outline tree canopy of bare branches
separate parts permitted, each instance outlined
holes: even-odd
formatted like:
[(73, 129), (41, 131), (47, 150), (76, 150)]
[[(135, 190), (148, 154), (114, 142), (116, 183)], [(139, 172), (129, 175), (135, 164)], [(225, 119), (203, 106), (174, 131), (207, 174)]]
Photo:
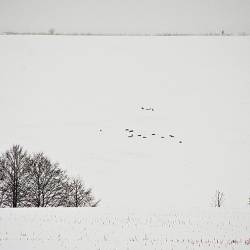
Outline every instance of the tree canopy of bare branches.
[(92, 194), (92, 189), (90, 188), (87, 189), (80, 178), (73, 178), (69, 184), (68, 187), (68, 194), (67, 205), (71, 207), (96, 207), (100, 201), (95, 201), (94, 197)]
[(28, 186), (29, 193), (28, 202), (30, 206), (41, 207), (52, 206), (52, 207), (56, 206), (60, 206), (63, 202), (63, 198), (65, 194), (65, 190), (64, 187), (67, 180), (66, 173), (60, 169), (58, 163), (53, 163), (42, 153), (38, 153), (29, 158), (28, 171), (30, 175)]
[(0, 207), (56, 207), (60, 206), (71, 207), (94, 207), (98, 205), (99, 201), (95, 201), (95, 199), (90, 188), (86, 188), (80, 178), (69, 178), (64, 170), (60, 168), (58, 163), (51, 162), (49, 158), (42, 153), (29, 154), (19, 145), (15, 145), (0, 156)]
[(11, 149), (7, 150), (0, 158), (1, 183), (0, 188), (1, 186), (1, 199), (3, 207), (11, 207), (24, 206), (26, 201), (27, 193), (27, 187), (25, 184), (28, 178), (28, 174), (26, 170), (27, 162), (27, 154), (20, 145), (14, 145)]

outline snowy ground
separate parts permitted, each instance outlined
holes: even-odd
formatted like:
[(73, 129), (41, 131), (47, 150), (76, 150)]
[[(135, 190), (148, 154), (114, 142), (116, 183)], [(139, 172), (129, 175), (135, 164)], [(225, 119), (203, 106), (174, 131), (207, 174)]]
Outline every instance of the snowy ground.
[[(71, 174), (79, 174), (93, 189), (103, 208), (93, 209), (0, 209), (0, 250), (25, 249), (82, 249), (86, 250), (125, 249), (171, 249), (175, 250), (194, 249), (249, 249), (250, 233), (250, 221), (249, 210), (232, 210), (232, 207), (246, 207), (250, 188), (249, 176), (250, 122), (250, 37), (104, 37), (0, 36), (0, 105), (1, 123), (0, 136), (1, 140), (0, 151), (5, 151), (14, 143), (22, 144), (29, 152), (42, 151), (57, 162)], [(214, 192), (218, 188), (225, 192), (225, 209), (202, 211), (196, 209), (178, 213), (175, 207), (210, 207)], [(136, 213), (118, 212), (120, 207), (137, 208)], [(154, 213), (148, 213), (143, 210), (150, 207)], [(134, 131), (127, 133), (126, 128)]]
[(1, 209), (0, 218), (0, 250), (7, 250), (21, 249), (30, 250), (39, 250), (50, 249), (57, 250), (61, 249), (108, 250), (139, 250), (143, 249), (156, 250), (171, 249), (175, 250), (202, 249), (206, 250), (211, 249), (229, 250), (233, 249), (238, 250), (249, 249), (250, 245), (250, 219), (249, 212), (239, 211), (227, 211), (223, 209), (213, 209), (205, 211), (167, 211), (158, 213), (142, 212), (138, 213), (116, 212), (108, 212), (99, 208), (95, 209), (49, 209)]
[[(1, 125), (0, 136), (1, 140), (0, 151), (3, 152), (13, 144), (21, 144), (30, 152), (44, 151), (53, 161), (58, 161), (69, 174), (81, 175), (88, 186), (92, 186), (97, 197), (102, 199), (101, 206), (113, 208), (115, 206), (142, 207), (168, 207), (188, 205), (207, 208), (217, 188), (225, 192), (225, 207), (246, 207), (250, 188), (249, 176), (250, 122), (250, 37), (108, 37), (0, 36), (0, 103)], [(133, 137), (129, 137), (126, 128), (133, 129)]]
[[(246, 207), (250, 188), (249, 176), (250, 122), (250, 37), (106, 37), (0, 36), (0, 89), (1, 139), (0, 152), (4, 151), (15, 143), (21, 144), (30, 152), (43, 151), (70, 173), (79, 175), (93, 188), (102, 208), (90, 209), (0, 209), (0, 250), (20, 249), (75, 249), (94, 250), (171, 249), (175, 250), (194, 249), (250, 249), (250, 215)], [(213, 210), (190, 209), (184, 213), (176, 208), (202, 207), (206, 209), (211, 205), (213, 195), (218, 188), (225, 193), (225, 209)], [(139, 211), (133, 213), (119, 212), (121, 207)], [(152, 212), (145, 212), (150, 207)]]

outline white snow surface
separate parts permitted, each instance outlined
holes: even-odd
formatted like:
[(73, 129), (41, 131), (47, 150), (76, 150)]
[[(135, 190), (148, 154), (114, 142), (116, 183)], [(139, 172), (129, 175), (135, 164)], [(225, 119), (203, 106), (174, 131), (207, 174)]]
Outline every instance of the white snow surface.
[[(21, 144), (30, 152), (44, 151), (53, 161), (58, 161), (70, 175), (80, 175), (88, 186), (92, 187), (96, 197), (102, 199), (101, 206), (108, 208), (139, 208), (209, 207), (216, 188), (225, 193), (225, 208), (246, 207), (250, 191), (250, 114), (250, 37), (98, 37), (30, 36), (0, 36), (0, 152), (4, 152), (13, 144)], [(126, 128), (135, 130), (133, 137), (129, 137)], [(141, 134), (148, 137), (143, 139), (137, 135)], [(141, 107), (155, 110), (142, 110)], [(176, 136), (171, 139), (170, 134)]]
[(223, 209), (197, 210), (182, 211), (178, 210), (167, 210), (160, 212), (112, 212), (98, 208), (23, 208), (18, 209), (0, 209), (0, 250), (7, 250), (21, 249), (30, 250), (41, 250), (48, 249), (59, 250), (63, 249), (108, 250), (114, 249), (125, 250), (139, 250), (143, 249), (158, 250), (164, 249), (181, 250), (201, 249), (240, 250), (249, 249), (250, 245), (250, 224), (249, 211), (230, 211)]

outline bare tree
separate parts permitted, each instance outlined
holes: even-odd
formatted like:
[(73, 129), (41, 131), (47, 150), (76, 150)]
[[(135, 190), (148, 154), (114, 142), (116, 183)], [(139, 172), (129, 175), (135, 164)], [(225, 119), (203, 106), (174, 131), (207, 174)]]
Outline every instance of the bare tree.
[(216, 207), (220, 208), (223, 204), (224, 202), (224, 193), (218, 190), (216, 190), (216, 191), (213, 202), (213, 206)]
[(50, 35), (54, 35), (55, 31), (52, 27), (50, 30), (49, 28), (49, 33)]
[(27, 155), (26, 151), (24, 151), (22, 147), (18, 145), (14, 145), (8, 150), (0, 157), (0, 170), (1, 174), (0, 175), (1, 179), (0, 190), (0, 198), (2, 207), (14, 207), (23, 206), (25, 203), (25, 199), (27, 196), (27, 191), (26, 184), (28, 180), (27, 165)]
[(59, 168), (59, 163), (53, 163), (42, 153), (37, 153), (29, 156), (20, 145), (14, 145), (11, 149), (6, 151), (0, 158), (0, 207), (17, 207), (21, 206), (26, 207), (56, 207), (60, 206), (77, 207), (82, 207), (84, 206), (93, 207), (97, 206), (100, 201), (95, 201), (94, 197), (90, 188), (87, 189), (80, 178), (69, 179), (65, 171)]
[(64, 171), (60, 169), (58, 164), (56, 163), (53, 164), (43, 153), (38, 153), (29, 158), (29, 165), (28, 169), (30, 178), (29, 179), (29, 189), (28, 187), (29, 193), (28, 202), (30, 206), (40, 207), (55, 206), (62, 206), (64, 201), (65, 193), (66, 193), (65, 186), (67, 181), (67, 177)]
[(100, 201), (101, 200), (95, 201), (94, 195), (93, 197), (92, 193), (92, 189), (90, 188), (87, 189), (80, 178), (73, 178), (69, 183), (68, 185), (67, 206), (74, 207), (97, 207)]

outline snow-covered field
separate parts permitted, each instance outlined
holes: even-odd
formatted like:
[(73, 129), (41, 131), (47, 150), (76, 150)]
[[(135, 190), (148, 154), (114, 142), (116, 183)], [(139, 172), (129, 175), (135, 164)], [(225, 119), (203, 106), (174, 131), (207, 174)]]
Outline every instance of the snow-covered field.
[(54, 208), (56, 209), (47, 208), (45, 209), (0, 209), (0, 250), (7, 250), (21, 249), (30, 250), (41, 250), (50, 249), (57, 250), (61, 249), (108, 250), (140, 250), (144, 249), (155, 250), (171, 249), (175, 250), (202, 249), (206, 250), (211, 249), (229, 250), (233, 249), (241, 250), (250, 248), (250, 219), (249, 212), (245, 211), (227, 211), (223, 209), (213, 209), (205, 211), (168, 211), (155, 213), (147, 212), (136, 212), (132, 213), (122, 212), (109, 212), (99, 208), (95, 209), (88, 209), (84, 208), (74, 209)]
[[(29, 152), (42, 151), (72, 174), (80, 175), (93, 190), (97, 198), (102, 200), (98, 209), (0, 209), (0, 250), (31, 249), (76, 249), (93, 250), (171, 249), (175, 250), (194, 249), (250, 249), (250, 214), (246, 207), (250, 189), (250, 160), (249, 156), (250, 140), (250, 37), (108, 37), (0, 36), (0, 123), (1, 153), (15, 143), (22, 144)], [(216, 189), (222, 190), (225, 194), (224, 209), (208, 210)], [(191, 209), (182, 212), (175, 207), (202, 207), (206, 210)], [(139, 211), (133, 213), (119, 212), (121, 207)], [(149, 206), (153, 212), (144, 212)]]
[[(42, 36), (0, 36), (0, 91), (1, 137), (0, 153), (6, 150), (13, 144), (20, 144), (30, 152), (42, 151), (54, 161), (58, 161), (69, 174), (81, 175), (88, 186), (92, 186), (97, 197), (103, 200), (100, 206), (112, 208), (117, 205), (131, 207), (146, 207), (150, 206), (169, 207), (186, 205), (208, 207), (216, 189), (220, 189), (225, 192), (225, 207), (246, 207), (250, 188), (249, 176), (250, 120), (250, 37), (86, 37)], [(126, 128), (134, 130), (133, 137), (129, 137)], [(148, 138), (141, 138), (139, 134)], [(171, 139), (170, 134), (176, 136)]]

